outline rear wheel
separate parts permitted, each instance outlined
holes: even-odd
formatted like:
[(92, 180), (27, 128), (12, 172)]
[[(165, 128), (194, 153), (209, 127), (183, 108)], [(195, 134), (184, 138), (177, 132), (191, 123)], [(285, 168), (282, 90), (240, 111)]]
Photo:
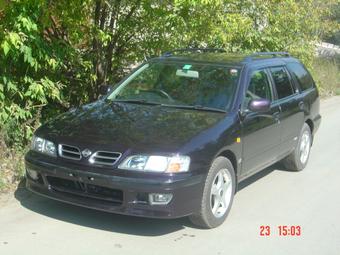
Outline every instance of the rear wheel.
[(309, 124), (304, 123), (304, 125), (302, 129), (299, 137), (297, 146), (296, 147), (292, 153), (282, 161), (285, 166), (288, 170), (299, 171), (303, 170), (306, 166), (308, 162), (312, 142), (312, 138), (311, 131), (308, 125)]
[(222, 224), (225, 220), (230, 210), (232, 203), (235, 191), (235, 174), (234, 169), (231, 163), (227, 158), (223, 157), (217, 157), (214, 161), (208, 173), (205, 184), (204, 189), (201, 205), (200, 212), (197, 213), (190, 216), (190, 219), (194, 224), (204, 228), (214, 228)]

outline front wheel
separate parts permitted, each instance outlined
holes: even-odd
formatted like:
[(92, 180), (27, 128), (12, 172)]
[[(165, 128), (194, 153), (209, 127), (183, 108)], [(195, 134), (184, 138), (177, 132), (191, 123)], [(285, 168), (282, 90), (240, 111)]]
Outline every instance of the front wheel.
[(232, 203), (235, 191), (235, 174), (233, 166), (227, 158), (223, 157), (217, 157), (214, 161), (208, 173), (205, 184), (201, 204), (200, 212), (197, 213), (190, 216), (190, 219), (194, 224), (204, 228), (214, 228), (220, 225), (224, 222), (226, 218), (229, 213)]
[(297, 146), (296, 147), (292, 153), (282, 161), (284, 165), (288, 170), (299, 171), (303, 170), (306, 166), (308, 162), (312, 142), (312, 138), (311, 131), (308, 125), (309, 124), (304, 123), (304, 125), (302, 129), (299, 137)]

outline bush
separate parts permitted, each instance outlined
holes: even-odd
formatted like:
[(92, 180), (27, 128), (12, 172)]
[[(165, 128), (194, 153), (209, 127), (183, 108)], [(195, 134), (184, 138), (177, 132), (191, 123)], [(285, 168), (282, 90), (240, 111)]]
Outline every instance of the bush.
[(86, 91), (81, 84), (88, 84), (90, 71), (86, 69), (91, 67), (78, 56), (82, 56), (77, 47), (73, 46), (59, 29), (58, 21), (55, 20), (50, 12), (49, 4), (45, 1), (35, 0), (22, 1), (18, 0), (9, 1), (4, 9), (0, 11), (0, 129), (5, 130), (7, 146), (25, 146), (29, 141), (34, 130), (41, 123), (67, 109), (70, 104), (77, 105), (86, 101)]
[(5, 140), (4, 135), (0, 132), (0, 193), (6, 191), (10, 190), (16, 187), (17, 183), (23, 178), (24, 174), (24, 159), (23, 161), (24, 154), (24, 150), (15, 148), (10, 148), (5, 144)]

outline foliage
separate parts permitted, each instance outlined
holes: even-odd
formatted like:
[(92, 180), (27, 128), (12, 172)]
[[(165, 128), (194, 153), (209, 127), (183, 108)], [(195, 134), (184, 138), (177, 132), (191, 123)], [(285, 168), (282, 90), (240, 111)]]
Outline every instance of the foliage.
[(340, 45), (340, 26), (339, 28), (340, 20), (340, 1), (338, 1), (338, 2), (332, 5), (330, 9), (329, 16), (329, 20), (331, 20), (333, 22), (338, 24), (337, 28), (334, 28), (334, 30), (327, 33), (326, 32), (323, 39), (327, 42), (338, 45)]
[(3, 138), (3, 134), (0, 133), (0, 193), (6, 191), (10, 189), (21, 180), (24, 174), (24, 170), (23, 159), (24, 151), (20, 150), (16, 150), (7, 146), (4, 142)]
[(307, 65), (311, 66), (315, 43), (324, 33), (335, 29), (337, 22), (330, 18), (330, 8), (336, 1), (307, 0), (303, 1), (291, 0), (282, 1), (276, 0), (165, 0), (161, 1), (143, 0), (62, 0), (54, 1), (32, 0), (4, 0), (0, 7), (0, 127), (6, 134), (6, 143), (11, 146), (27, 144), (34, 129), (41, 123), (61, 112), (97, 98), (99, 85), (106, 83), (114, 83), (122, 77), (131, 66), (149, 56), (158, 55), (167, 49), (190, 47), (222, 47), (232, 52), (275, 51), (289, 51), (303, 60)]
[[(7, 130), (7, 142), (11, 145), (20, 145), (24, 143), (31, 137), (33, 129), (40, 123), (40, 119), (47, 119), (50, 115), (54, 115), (67, 106), (67, 102), (72, 102), (72, 93), (79, 93), (71, 84), (73, 76), (83, 78), (78, 73), (71, 76), (72, 66), (79, 72), (86, 70), (86, 61), (84, 64), (76, 58), (79, 49), (68, 44), (67, 39), (58, 30), (52, 16), (45, 11), (50, 9), (45, 1), (29, 0), (27, 1), (13, 1), (4, 8), (0, 26), (0, 123), (4, 124), (1, 128)], [(81, 101), (83, 97), (78, 94), (73, 103)]]
[(29, 5), (23, 7), (13, 2), (11, 8), (5, 9), (5, 16), (2, 21), (0, 27), (0, 42), (1, 47), (0, 64), (1, 68), (0, 79), (0, 121), (7, 124), (10, 131), (10, 140), (15, 143), (31, 136), (31, 124), (39, 114), (41, 107), (51, 101), (61, 102), (61, 91), (63, 84), (56, 77), (54, 72), (62, 66), (62, 62), (57, 52), (59, 50), (47, 42), (41, 35), (38, 13), (32, 12)]

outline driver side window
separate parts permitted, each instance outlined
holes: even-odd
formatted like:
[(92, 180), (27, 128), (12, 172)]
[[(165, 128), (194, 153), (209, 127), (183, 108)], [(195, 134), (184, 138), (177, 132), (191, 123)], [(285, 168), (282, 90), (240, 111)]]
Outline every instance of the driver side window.
[(262, 98), (267, 99), (271, 101), (272, 99), (272, 94), (269, 82), (267, 73), (263, 70), (256, 70), (251, 73), (251, 75), (249, 85), (246, 92), (245, 99), (243, 105), (244, 109), (248, 107), (250, 101), (254, 99), (258, 99)]

